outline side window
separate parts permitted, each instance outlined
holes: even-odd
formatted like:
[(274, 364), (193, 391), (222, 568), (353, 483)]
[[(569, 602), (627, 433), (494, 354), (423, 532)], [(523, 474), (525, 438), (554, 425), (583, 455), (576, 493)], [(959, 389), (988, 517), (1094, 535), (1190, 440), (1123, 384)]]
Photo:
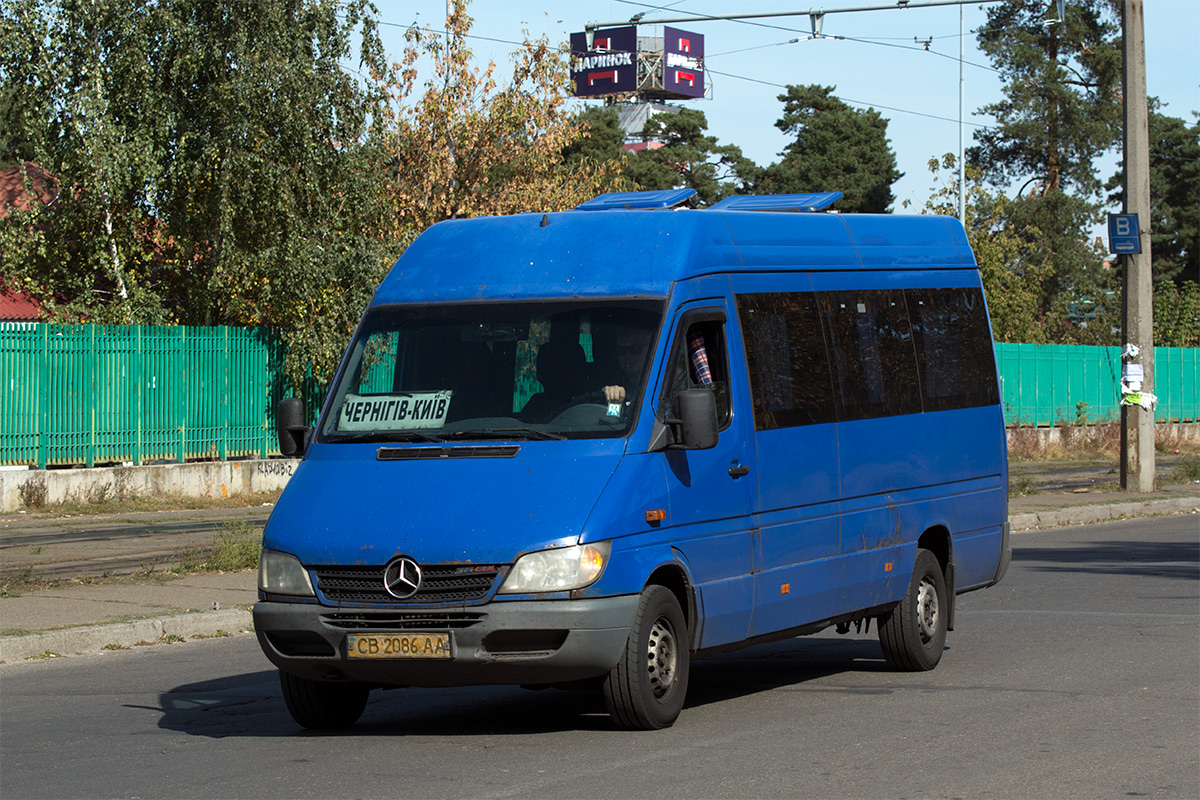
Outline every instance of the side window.
[(731, 415), (728, 363), (723, 320), (707, 320), (687, 320), (681, 334), (675, 339), (671, 356), (672, 364), (663, 392), (663, 405), (671, 417), (679, 417), (678, 396), (686, 388), (708, 388), (716, 394), (718, 426), (721, 430), (728, 425)]
[(761, 430), (831, 422), (836, 419), (829, 362), (815, 294), (809, 293), (762, 293), (739, 295), (737, 300), (749, 370), (756, 429)]
[(936, 289), (908, 290), (906, 294), (915, 342), (925, 411), (937, 411), (997, 404), (998, 398), (994, 353), (982, 291), (975, 289)]
[(839, 421), (918, 413), (922, 411), (921, 394), (912, 336), (903, 290), (874, 290), (834, 292), (820, 295), (821, 312), (826, 323), (833, 357)]

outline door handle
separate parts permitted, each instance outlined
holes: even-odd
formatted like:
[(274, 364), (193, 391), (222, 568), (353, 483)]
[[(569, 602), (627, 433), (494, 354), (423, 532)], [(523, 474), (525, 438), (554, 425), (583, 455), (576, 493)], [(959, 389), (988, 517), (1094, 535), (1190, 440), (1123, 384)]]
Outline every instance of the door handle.
[(750, 470), (748, 465), (735, 464), (728, 469), (729, 475), (734, 478), (739, 478), (749, 474)]

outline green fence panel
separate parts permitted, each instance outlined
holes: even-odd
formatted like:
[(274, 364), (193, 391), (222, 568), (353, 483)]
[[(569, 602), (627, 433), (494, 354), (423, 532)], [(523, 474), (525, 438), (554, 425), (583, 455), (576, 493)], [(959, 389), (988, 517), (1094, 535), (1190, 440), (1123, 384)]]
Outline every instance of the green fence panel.
[[(277, 333), (269, 329), (6, 324), (0, 326), (0, 465), (56, 466), (217, 459), (277, 454), (274, 430), (275, 407), (288, 388), (282, 369), (284, 352)], [(320, 397), (311, 386), (310, 396)]]
[[(995, 347), (1006, 418), (1009, 425), (1048, 426), (1079, 422), (1102, 423), (1120, 419), (1121, 349), (1114, 347), (998, 343)], [(1155, 348), (1154, 392), (1159, 399), (1155, 418), (1160, 421), (1195, 421), (1200, 419), (1200, 348)]]

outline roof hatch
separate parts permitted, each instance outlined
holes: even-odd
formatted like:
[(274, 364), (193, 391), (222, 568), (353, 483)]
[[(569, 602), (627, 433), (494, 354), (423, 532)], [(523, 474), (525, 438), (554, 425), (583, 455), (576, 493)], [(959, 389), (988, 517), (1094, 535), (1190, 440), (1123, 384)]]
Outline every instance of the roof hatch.
[(824, 210), (843, 197), (841, 192), (827, 192), (823, 193), (737, 196), (729, 197), (709, 207), (711, 210), (744, 211), (814, 212)]
[(577, 206), (576, 210), (590, 211), (620, 209), (631, 210), (664, 209), (674, 208), (690, 200), (697, 193), (693, 188), (682, 189), (630, 192), (615, 192), (602, 194)]

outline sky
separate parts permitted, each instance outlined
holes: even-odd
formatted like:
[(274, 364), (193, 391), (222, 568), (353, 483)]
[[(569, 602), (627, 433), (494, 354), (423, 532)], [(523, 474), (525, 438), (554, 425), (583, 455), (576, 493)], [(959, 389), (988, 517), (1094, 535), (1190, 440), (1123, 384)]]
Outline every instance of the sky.
[[(831, 13), (833, 9), (882, 4), (889, 1), (846, 0), (813, 6), (782, 0), (663, 0), (658, 2), (514, 0), (473, 0), (467, 11), (475, 20), (471, 45), (477, 59), (505, 65), (524, 32), (564, 43), (588, 22), (616, 22), (645, 11), (638, 35), (661, 35), (661, 27), (647, 24), (655, 19), (691, 14), (752, 13), (824, 8), (823, 34), (832, 38), (812, 39), (808, 15), (738, 21), (720, 20), (670, 24), (703, 35), (711, 98), (681, 103), (706, 113), (709, 134), (740, 147), (745, 155), (764, 166), (777, 160), (788, 139), (773, 126), (783, 110), (777, 98), (787, 84), (817, 84), (836, 87), (834, 94), (857, 108), (873, 107), (888, 120), (887, 132), (903, 177), (893, 187), (897, 213), (918, 213), (931, 193), (932, 179), (927, 166), (929, 159), (959, 150), (960, 7), (966, 31), (963, 75), (965, 146), (973, 145), (972, 132), (994, 121), (978, 112), (981, 107), (1002, 98), (1000, 77), (976, 46), (973, 32), (986, 21), (986, 4)], [(1193, 123), (1200, 106), (1200, 0), (1145, 0), (1147, 93), (1163, 102), (1162, 112)], [(403, 51), (403, 28), (411, 24), (443, 30), (446, 0), (376, 0), (385, 48), (395, 58)], [(1099, 162), (1103, 179), (1116, 172), (1119, 152)]]

